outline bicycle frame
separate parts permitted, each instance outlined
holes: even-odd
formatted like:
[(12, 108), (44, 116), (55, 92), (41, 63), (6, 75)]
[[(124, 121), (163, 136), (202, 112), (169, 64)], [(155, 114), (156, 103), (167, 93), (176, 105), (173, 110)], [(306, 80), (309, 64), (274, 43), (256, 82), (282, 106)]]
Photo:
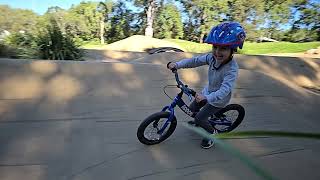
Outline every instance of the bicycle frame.
[[(168, 119), (159, 131), (156, 132), (161, 135), (168, 125), (172, 120), (175, 115), (175, 113), (174, 108), (178, 105), (181, 110), (189, 116), (193, 118), (195, 117), (197, 113), (192, 111), (187, 104), (183, 101), (182, 96), (184, 93), (183, 89), (181, 89), (181, 92), (174, 98), (172, 104), (171, 102), (170, 106), (165, 106), (162, 110), (162, 112), (164, 112), (168, 110), (170, 113), (170, 115)], [(213, 126), (216, 125), (220, 125), (231, 126), (232, 122), (227, 119), (224, 117), (221, 118), (217, 117), (218, 118), (213, 118), (209, 119), (209, 121)], [(183, 84), (179, 79), (178, 75), (175, 71), (175, 77), (178, 84), (178, 85), (182, 85), (179, 87), (188, 87), (184, 85)], [(194, 93), (194, 94), (196, 93), (192, 90)]]
[(158, 130), (158, 133), (162, 134), (162, 133), (166, 128), (167, 126), (172, 120), (175, 115), (175, 113), (174, 108), (178, 105), (180, 109), (184, 112), (189, 116), (194, 118), (196, 114), (197, 113), (193, 113), (183, 100), (182, 97), (183, 93), (182, 89), (181, 92), (174, 98), (172, 104), (171, 102), (170, 106), (165, 106), (162, 110), (162, 112), (164, 112), (168, 110), (170, 113), (170, 115), (168, 119), (160, 130)]

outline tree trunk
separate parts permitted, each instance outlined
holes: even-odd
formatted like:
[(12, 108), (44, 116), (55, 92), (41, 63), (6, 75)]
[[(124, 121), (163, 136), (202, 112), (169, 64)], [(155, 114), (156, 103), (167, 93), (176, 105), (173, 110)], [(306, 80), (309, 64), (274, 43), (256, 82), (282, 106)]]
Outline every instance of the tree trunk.
[(147, 25), (145, 31), (145, 36), (153, 37), (153, 22), (155, 13), (156, 5), (156, 1), (154, 0), (149, 0), (148, 3), (147, 10), (146, 15), (147, 13)]
[(104, 19), (101, 19), (100, 22), (100, 43), (103, 44), (104, 44), (104, 30), (105, 24), (104, 23)]
[(204, 12), (201, 14), (200, 23), (200, 33), (199, 42), (202, 43), (203, 43), (204, 39), (204, 37), (207, 31), (205, 23), (205, 21), (207, 17), (205, 13)]

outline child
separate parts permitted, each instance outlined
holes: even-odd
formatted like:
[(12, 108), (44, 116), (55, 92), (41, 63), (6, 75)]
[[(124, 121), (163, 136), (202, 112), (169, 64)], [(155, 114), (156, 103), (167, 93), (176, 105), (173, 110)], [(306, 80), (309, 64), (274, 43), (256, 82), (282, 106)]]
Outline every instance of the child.
[[(190, 109), (197, 113), (194, 123), (201, 127), (211, 134), (216, 134), (217, 130), (212, 127), (208, 120), (209, 117), (220, 109), (226, 106), (230, 101), (233, 88), (238, 75), (238, 67), (237, 63), (233, 57), (234, 52), (236, 52), (238, 47), (242, 49), (245, 37), (245, 31), (239, 23), (233, 22), (226, 22), (213, 27), (204, 42), (207, 43), (212, 44), (212, 53), (183, 60), (173, 63), (168, 64), (168, 69), (192, 68), (204, 65), (209, 65), (208, 74), (208, 85), (204, 87), (201, 93), (197, 93), (195, 96), (195, 100), (190, 104)], [(201, 147), (207, 149), (213, 146), (214, 142), (210, 139), (204, 138), (201, 143)], [(203, 105), (199, 102), (206, 99), (208, 104)]]

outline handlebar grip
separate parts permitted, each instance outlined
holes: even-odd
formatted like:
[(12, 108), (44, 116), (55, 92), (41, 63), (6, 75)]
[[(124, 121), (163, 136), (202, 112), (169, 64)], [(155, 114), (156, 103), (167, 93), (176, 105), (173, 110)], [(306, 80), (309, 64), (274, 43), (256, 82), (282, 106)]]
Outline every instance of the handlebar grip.
[(169, 64), (173, 62), (168, 62), (166, 66), (167, 66), (168, 70), (169, 68)]
[[(177, 69), (175, 68), (173, 68), (171, 69), (173, 73), (177, 72)], [(167, 68), (170, 69), (169, 66), (170, 63), (171, 63), (173, 62), (169, 62), (167, 64)]]
[(205, 106), (203, 105), (207, 104), (207, 99), (203, 99), (203, 100), (199, 102), (200, 107), (201, 106)]

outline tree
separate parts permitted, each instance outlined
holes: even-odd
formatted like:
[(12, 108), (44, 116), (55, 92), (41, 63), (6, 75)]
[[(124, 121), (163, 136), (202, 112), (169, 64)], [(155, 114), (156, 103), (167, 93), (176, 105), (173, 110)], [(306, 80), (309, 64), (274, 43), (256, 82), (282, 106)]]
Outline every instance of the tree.
[(263, 24), (263, 17), (262, 19), (264, 5), (264, 1), (262, 0), (228, 0), (228, 9), (227, 18), (225, 18), (229, 21), (234, 21), (238, 22), (243, 26), (247, 33), (247, 39), (250, 40), (254, 40), (260, 35), (257, 33), (257, 29), (262, 22)]
[(274, 35), (275, 31), (280, 30), (277, 28), (281, 27), (282, 24), (288, 23), (291, 16), (291, 8), (293, 4), (292, 0), (285, 0), (287, 1), (281, 0), (263, 0), (265, 1), (264, 6), (264, 17), (262, 17), (266, 20), (263, 22), (267, 25), (267, 29), (268, 29), (267, 35), (269, 38), (273, 38), (273, 33)]
[(112, 12), (110, 18), (110, 28), (107, 33), (107, 36), (108, 42), (113, 42), (129, 37), (131, 34), (131, 25), (130, 25), (133, 21), (134, 16), (133, 15), (131, 11), (126, 7), (126, 3), (125, 2), (120, 0), (120, 1), (115, 4), (112, 9)]
[[(226, 17), (228, 8), (227, 4), (227, 0), (214, 1), (210, 0), (179, 0), (182, 4), (184, 6), (184, 10), (185, 12), (188, 16), (188, 21), (185, 28), (185, 34), (189, 35), (189, 33), (193, 33), (197, 38), (197, 40), (201, 42), (203, 39), (204, 35), (208, 33), (213, 25), (215, 25), (223, 21)], [(190, 40), (189, 37), (184, 37)]]
[(320, 40), (320, 10), (319, 12), (320, 6), (320, 2), (308, 0), (295, 0), (294, 5), (294, 11), (299, 14), (299, 18), (293, 22), (292, 28), (290, 32), (291, 35), (292, 33), (291, 40), (294, 41), (304, 41), (302, 40), (313, 41)]
[(180, 13), (175, 5), (171, 4), (165, 4), (161, 9), (157, 15), (158, 18), (156, 19), (155, 24), (155, 37), (158, 38), (172, 38), (176, 39), (184, 37), (183, 36), (183, 25)]
[(78, 5), (72, 7), (70, 8), (69, 12), (71, 16), (79, 18), (85, 24), (86, 28), (87, 29), (83, 29), (85, 33), (83, 33), (81, 38), (85, 40), (101, 39), (100, 38), (100, 22), (102, 18), (103, 14), (99, 11), (97, 11), (98, 4), (97, 2), (93, 2), (87, 1), (89, 2), (82, 2)]
[(134, 0), (134, 3), (136, 6), (141, 8), (145, 10), (144, 11), (146, 15), (146, 22), (145, 35), (148, 36), (153, 37), (153, 23), (156, 11), (157, 11), (161, 4), (163, 4), (163, 0)]
[(104, 36), (105, 28), (105, 24), (108, 20), (109, 14), (112, 10), (113, 3), (111, 2), (113, 1), (107, 0), (104, 2), (100, 2), (97, 7), (97, 9), (102, 15), (100, 21), (100, 43), (103, 44), (104, 44)]
[(15, 9), (8, 7), (10, 6), (4, 5), (0, 5), (0, 32), (4, 30), (6, 30), (12, 33), (22, 31), (29, 32), (33, 32), (37, 30), (36, 26), (39, 16), (32, 11), (31, 10)]
[(41, 30), (38, 36), (37, 44), (39, 49), (40, 57), (44, 59), (59, 60), (74, 60), (79, 59), (83, 56), (82, 52), (74, 42), (71, 37), (66, 34), (63, 33), (56, 20), (54, 17), (50, 17), (48, 25), (44, 28), (46, 29)]

